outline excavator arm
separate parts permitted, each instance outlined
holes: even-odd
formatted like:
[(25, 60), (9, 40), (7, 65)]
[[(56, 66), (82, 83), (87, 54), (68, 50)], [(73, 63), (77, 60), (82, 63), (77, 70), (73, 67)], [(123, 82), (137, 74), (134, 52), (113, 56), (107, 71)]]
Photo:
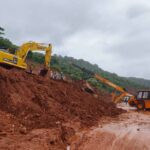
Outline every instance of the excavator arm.
[(80, 69), (84, 72), (85, 72), (90, 76), (88, 77), (93, 77), (102, 83), (107, 85), (111, 87), (120, 93), (121, 94), (115, 94), (115, 92), (112, 93), (112, 101), (115, 103), (119, 103), (117, 102), (123, 101), (121, 100), (125, 97), (133, 97), (133, 95), (132, 95), (127, 92), (121, 87), (113, 83), (109, 80), (105, 78), (104, 78), (100, 75), (99, 74), (95, 74), (95, 73), (90, 71), (75, 64), (72, 65)]
[(134, 96), (129, 93), (125, 91), (126, 90), (121, 87), (113, 83), (107, 79), (106, 79), (101, 76), (97, 74), (95, 74), (94, 77), (101, 82), (113, 88), (121, 94), (116, 94), (116, 92), (113, 92), (112, 95), (112, 101), (115, 103), (117, 103), (121, 101), (126, 97), (129, 97), (129, 99), (133, 98)]
[(24, 43), (19, 49), (19, 50), (16, 51), (16, 56), (19, 56), (17, 57), (22, 58), (23, 62), (25, 62), (27, 55), (29, 51), (45, 51), (45, 65), (44, 63), (45, 68), (48, 68), (48, 66), (51, 60), (52, 46), (50, 43), (48, 46), (46, 46), (43, 44), (38, 43), (34, 42), (26, 42), (28, 43)]
[(115, 84), (108, 80), (97, 74), (95, 74), (94, 77), (101, 82), (115, 89), (120, 92), (125, 93), (125, 90), (121, 87)]

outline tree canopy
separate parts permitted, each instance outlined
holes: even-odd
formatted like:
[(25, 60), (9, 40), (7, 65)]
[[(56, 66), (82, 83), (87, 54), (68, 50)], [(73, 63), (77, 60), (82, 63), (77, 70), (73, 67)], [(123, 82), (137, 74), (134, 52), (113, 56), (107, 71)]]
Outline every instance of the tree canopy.
[(5, 38), (2, 36), (1, 35), (4, 35), (4, 30), (5, 32), (4, 28), (0, 27), (0, 44), (0, 48), (5, 49), (9, 49), (10, 53), (15, 53), (15, 51), (17, 48), (17, 46), (12, 43), (9, 39)]
[(0, 27), (0, 35), (4, 34), (4, 28)]

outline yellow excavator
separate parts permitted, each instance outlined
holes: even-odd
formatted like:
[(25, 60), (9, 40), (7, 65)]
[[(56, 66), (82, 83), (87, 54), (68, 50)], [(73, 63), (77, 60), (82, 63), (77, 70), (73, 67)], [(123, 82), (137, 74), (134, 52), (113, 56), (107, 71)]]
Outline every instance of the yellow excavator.
[[(113, 83), (107, 79), (106, 79), (101, 76), (97, 74), (94, 74), (94, 77), (98, 80), (104, 84), (105, 84), (113, 88), (114, 89), (116, 90), (112, 93), (112, 100), (114, 103), (118, 103), (122, 101), (127, 101), (131, 99), (134, 99), (134, 95), (133, 95), (129, 93), (123, 88)], [(117, 93), (118, 92), (120, 93)]]
[(44, 75), (43, 76), (48, 72), (49, 65), (51, 60), (52, 46), (51, 44), (46, 45), (41, 43), (33, 42), (29, 42), (22, 44), (16, 52), (15, 54), (10, 54), (8, 50), (0, 49), (0, 64), (1, 66), (10, 67), (14, 67), (22, 69), (27, 69), (28, 67), (27, 62), (26, 64), (26, 59), (29, 52), (30, 51), (45, 51), (45, 59), (44, 68), (40, 70), (40, 75)]
[(95, 73), (88, 70), (84, 68), (82, 68), (79, 66), (75, 64), (71, 64), (74, 66), (80, 69), (84, 72), (88, 74), (88, 78), (94, 77), (96, 79), (102, 83), (107, 85), (113, 88), (114, 89), (116, 90), (112, 93), (112, 100), (114, 103), (118, 103), (125, 100), (127, 101), (133, 99), (134, 99), (134, 95), (133, 95), (129, 93), (123, 88), (113, 83), (107, 79), (103, 78), (101, 75), (97, 74), (95, 74)]

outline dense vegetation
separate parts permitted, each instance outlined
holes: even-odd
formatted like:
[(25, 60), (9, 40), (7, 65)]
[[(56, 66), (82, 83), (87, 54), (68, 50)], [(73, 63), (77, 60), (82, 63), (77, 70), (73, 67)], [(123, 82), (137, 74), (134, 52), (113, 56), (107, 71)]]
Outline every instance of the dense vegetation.
[[(123, 87), (127, 89), (133, 89), (150, 88), (150, 81), (148, 80), (141, 79), (135, 78), (130, 78), (120, 77), (116, 74), (112, 73), (110, 73), (101, 69), (98, 65), (94, 64), (92, 64), (82, 59), (76, 59), (72, 57), (66, 57), (68, 56), (62, 57), (63, 56), (54, 55), (53, 57), (52, 55), (51, 66), (51, 67), (58, 70), (58, 71), (62, 72), (66, 75), (75, 80), (81, 80), (85, 79), (89, 81), (90, 83), (99, 88), (105, 90), (110, 91), (114, 90), (97, 81), (95, 78), (91, 77), (89, 79), (89, 75), (73, 65), (71, 64), (75, 64), (79, 66), (95, 73), (97, 73), (113, 82), (114, 83)], [(14, 53), (14, 51), (17, 47), (17, 46), (13, 44), (7, 39), (1, 36), (4, 34), (4, 29), (0, 27), (0, 47), (9, 48), (10, 52)], [(28, 54), (28, 58), (38, 63), (43, 63), (44, 61), (44, 55), (41, 53), (31, 53), (31, 52)]]
[(0, 48), (5, 49), (9, 49), (10, 53), (14, 53), (15, 51), (16, 48), (17, 50), (17, 46), (12, 43), (9, 39), (5, 38), (4, 37), (4, 31), (5, 31), (1, 26), (0, 29)]
[(150, 80), (148, 80), (140, 78), (133, 77), (129, 77), (128, 80), (135, 82), (145, 87), (146, 87), (150, 88)]

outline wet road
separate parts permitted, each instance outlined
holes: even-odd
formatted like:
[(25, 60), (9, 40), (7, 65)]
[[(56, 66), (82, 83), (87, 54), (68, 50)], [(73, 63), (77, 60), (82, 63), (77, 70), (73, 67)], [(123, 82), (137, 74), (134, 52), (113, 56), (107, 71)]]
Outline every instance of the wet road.
[(100, 121), (99, 127), (95, 127), (90, 130), (83, 133), (81, 137), (81, 134), (78, 139), (72, 145), (72, 149), (77, 150), (150, 150), (150, 111), (145, 111), (139, 112), (134, 108), (132, 108), (124, 104), (117, 106), (127, 110), (127, 113), (125, 113), (121, 115), (117, 118), (102, 118), (104, 119)]

